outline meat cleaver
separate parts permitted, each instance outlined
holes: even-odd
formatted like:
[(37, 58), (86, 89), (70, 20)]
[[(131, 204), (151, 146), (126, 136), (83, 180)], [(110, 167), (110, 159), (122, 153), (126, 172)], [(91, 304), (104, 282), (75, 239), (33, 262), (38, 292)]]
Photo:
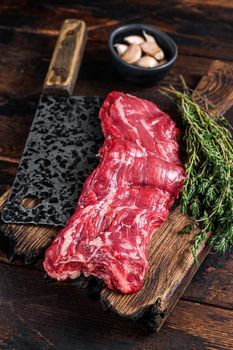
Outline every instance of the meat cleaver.
[[(43, 224), (57, 226), (64, 226), (67, 220), (72, 214), (75, 208), (84, 180), (98, 164), (97, 152), (102, 142), (102, 135), (100, 123), (98, 117), (98, 113), (102, 99), (98, 97), (71, 96), (80, 66), (86, 42), (86, 27), (85, 22), (71, 19), (63, 23), (55, 48), (43, 88), (43, 92), (38, 105), (12, 189), (2, 213), (2, 220), (7, 223), (36, 224)], [(28, 205), (33, 199), (33, 205)]]

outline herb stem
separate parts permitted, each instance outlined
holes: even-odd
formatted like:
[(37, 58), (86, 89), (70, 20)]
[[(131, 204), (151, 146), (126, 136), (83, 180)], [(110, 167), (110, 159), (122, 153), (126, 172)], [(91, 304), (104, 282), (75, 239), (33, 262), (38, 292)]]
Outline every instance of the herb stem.
[(175, 98), (182, 117), (184, 128), (183, 138), (186, 154), (185, 168), (187, 177), (184, 183), (181, 195), (181, 205), (182, 211), (198, 223), (201, 231), (195, 238), (194, 244), (192, 249), (195, 259), (197, 250), (201, 243), (206, 240), (207, 233), (211, 231), (210, 243), (216, 251), (224, 252), (228, 247), (233, 246), (233, 142), (229, 127), (227, 122), (223, 116), (216, 114), (215, 117), (211, 117), (208, 112), (212, 107), (206, 99), (201, 99), (205, 102), (206, 110), (202, 109), (192, 98), (191, 92), (187, 90), (181, 92), (172, 87), (163, 90), (170, 98)]

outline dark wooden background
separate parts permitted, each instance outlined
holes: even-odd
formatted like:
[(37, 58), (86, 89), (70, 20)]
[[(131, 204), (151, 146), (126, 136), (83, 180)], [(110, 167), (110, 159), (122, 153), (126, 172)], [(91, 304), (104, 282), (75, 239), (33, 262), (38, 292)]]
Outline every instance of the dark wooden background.
[[(142, 0), (120, 1), (55, 0), (51, 1), (1, 0), (0, 5), (0, 193), (8, 188), (12, 183), (36, 107), (53, 49), (62, 21), (67, 18), (75, 18), (84, 19), (88, 26), (88, 44), (75, 93), (85, 95), (104, 95), (111, 90), (117, 89), (156, 101), (161, 107), (172, 114), (173, 108), (169, 102), (159, 95), (158, 87), (170, 84), (180, 87), (179, 74), (183, 75), (190, 87), (194, 87), (205, 72), (213, 59), (233, 62), (233, 0), (190, 0), (164, 1)], [(228, 252), (224, 255), (210, 254), (158, 335), (146, 335), (144, 331), (134, 324), (103, 312), (98, 302), (88, 300), (86, 291), (60, 284), (46, 285), (43, 281), (43, 273), (40, 263), (33, 266), (24, 266), (19, 258), (10, 263), (6, 257), (12, 252), (10, 242), (0, 234), (0, 349), (92, 349), (130, 350), (183, 349), (233, 349), (233, 266), (232, 253)], [(154, 25), (172, 36), (179, 48), (179, 56), (175, 67), (160, 84), (149, 88), (140, 88), (121, 81), (113, 70), (107, 46), (107, 38), (114, 27), (131, 22), (142, 22)]]

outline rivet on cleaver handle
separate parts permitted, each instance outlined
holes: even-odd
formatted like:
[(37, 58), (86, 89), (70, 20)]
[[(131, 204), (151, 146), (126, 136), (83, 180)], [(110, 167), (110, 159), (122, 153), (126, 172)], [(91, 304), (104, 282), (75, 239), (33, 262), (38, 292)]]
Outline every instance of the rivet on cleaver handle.
[(84, 22), (69, 20), (63, 24), (44, 85), (44, 93), (41, 98), (34, 118), (12, 189), (2, 215), (2, 219), (8, 223), (27, 223), (63, 226), (73, 211), (84, 180), (89, 173), (94, 169), (98, 162), (96, 154), (101, 143), (102, 134), (98, 117), (98, 112), (101, 100), (97, 97), (73, 97), (69, 95), (72, 91), (81, 61), (85, 43), (85, 26)]

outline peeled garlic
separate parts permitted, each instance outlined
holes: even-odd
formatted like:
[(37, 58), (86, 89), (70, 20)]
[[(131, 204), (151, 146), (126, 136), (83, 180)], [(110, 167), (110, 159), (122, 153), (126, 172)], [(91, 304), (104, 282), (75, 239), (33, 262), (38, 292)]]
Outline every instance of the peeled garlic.
[(125, 37), (124, 40), (126, 42), (129, 44), (137, 44), (139, 45), (145, 42), (145, 39), (144, 41), (143, 37), (135, 35), (130, 35), (132, 36)]
[(151, 35), (146, 33), (146, 31), (143, 31), (143, 34), (147, 42), (156, 43), (156, 42), (155, 38)]
[(146, 42), (141, 45), (141, 47), (142, 51), (149, 55), (153, 57), (155, 57), (155, 54), (161, 51), (160, 47), (155, 43), (147, 42)]
[(154, 55), (154, 56), (158, 61), (163, 60), (165, 56), (164, 57), (164, 53), (162, 49), (159, 49), (161, 50)]
[(159, 67), (160, 66), (166, 64), (168, 61), (165, 59), (158, 62)]
[(155, 37), (149, 34), (144, 30), (142, 30), (143, 36), (137, 35), (130, 35), (124, 38), (125, 43), (116, 43), (114, 46), (118, 54), (123, 60), (129, 64), (134, 64), (140, 67), (149, 68), (160, 66), (167, 62), (163, 51), (157, 43)]
[(149, 56), (144, 56), (140, 58), (136, 63), (137, 66), (147, 68), (151, 68), (155, 67), (159, 65), (157, 61), (153, 57)]
[(117, 52), (120, 56), (124, 54), (128, 48), (128, 46), (124, 44), (120, 44), (118, 43), (113, 46), (116, 48)]
[(140, 46), (136, 44), (131, 44), (125, 52), (121, 57), (124, 61), (130, 64), (137, 62), (141, 57), (142, 53)]

